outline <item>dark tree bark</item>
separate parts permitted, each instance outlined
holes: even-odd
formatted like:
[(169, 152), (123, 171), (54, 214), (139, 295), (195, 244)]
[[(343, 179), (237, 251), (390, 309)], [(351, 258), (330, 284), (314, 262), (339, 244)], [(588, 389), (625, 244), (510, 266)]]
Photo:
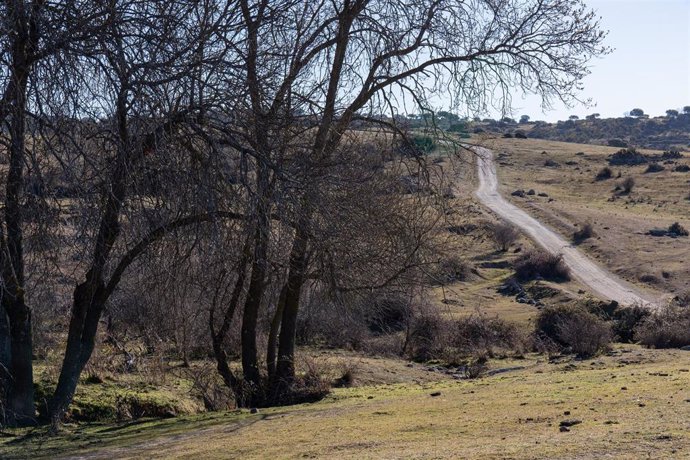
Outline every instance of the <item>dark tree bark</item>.
[(307, 254), (308, 244), (307, 229), (303, 227), (298, 227), (293, 244), (290, 256), (290, 270), (287, 278), (283, 310), (281, 320), (277, 362), (275, 375), (272, 381), (272, 396), (280, 402), (282, 395), (288, 392), (295, 378), (295, 347), (297, 318), (301, 293), (308, 261)]
[[(9, 377), (8, 381), (7, 402), (8, 422), (12, 425), (27, 425), (35, 422), (32, 353), (32, 314), (25, 300), (25, 277), (24, 273), (22, 197), (24, 185), (24, 171), (26, 128), (25, 119), (28, 77), (32, 66), (32, 57), (37, 37), (35, 18), (37, 11), (28, 8), (24, 1), (13, 1), (8, 4), (8, 14), (13, 30), (11, 45), (11, 53), (12, 65), (8, 90), (9, 102), (10, 163), (7, 177), (5, 207), (5, 221), (6, 235), (2, 235), (0, 260), (3, 281), (2, 304), (7, 315), (10, 333)], [(36, 4), (32, 8), (40, 8)]]

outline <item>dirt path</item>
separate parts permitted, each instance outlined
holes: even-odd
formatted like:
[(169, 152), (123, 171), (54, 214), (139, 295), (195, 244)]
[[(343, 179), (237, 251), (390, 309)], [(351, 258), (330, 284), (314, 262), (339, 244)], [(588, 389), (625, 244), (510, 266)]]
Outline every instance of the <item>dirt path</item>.
[(564, 262), (568, 265), (574, 277), (587, 286), (595, 293), (600, 296), (627, 305), (635, 303), (648, 304), (655, 307), (659, 301), (640, 291), (617, 276), (596, 264), (562, 237), (502, 197), (498, 190), (498, 182), (495, 164), (492, 151), (482, 147), (474, 147), (473, 150), (477, 153), (479, 186), (475, 193), (478, 199), (487, 207), (503, 219), (512, 223), (517, 226), (538, 244), (551, 253), (562, 254)]

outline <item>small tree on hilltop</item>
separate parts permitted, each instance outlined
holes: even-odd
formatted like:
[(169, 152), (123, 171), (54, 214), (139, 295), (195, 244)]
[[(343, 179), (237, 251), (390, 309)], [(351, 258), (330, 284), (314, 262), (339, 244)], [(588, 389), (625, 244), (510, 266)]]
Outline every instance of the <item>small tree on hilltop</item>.
[(641, 117), (645, 115), (643, 110), (639, 108), (634, 108), (634, 109), (630, 111), (630, 116), (635, 117)]
[(523, 124), (525, 124), (529, 122), (530, 118), (530, 116), (526, 115), (522, 115), (520, 119), (520, 123)]

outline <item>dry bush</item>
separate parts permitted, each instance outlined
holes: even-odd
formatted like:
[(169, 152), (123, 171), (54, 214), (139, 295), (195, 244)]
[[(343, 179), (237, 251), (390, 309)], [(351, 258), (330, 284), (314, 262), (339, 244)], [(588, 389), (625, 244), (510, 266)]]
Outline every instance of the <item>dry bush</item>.
[(462, 356), (472, 355), (494, 357), (497, 350), (519, 353), (523, 353), (526, 348), (526, 338), (515, 325), (497, 317), (489, 317), (482, 313), (476, 313), (470, 316), (459, 319), (451, 323), (451, 336), (450, 345)]
[(519, 257), (515, 264), (516, 277), (522, 281), (540, 278), (556, 281), (566, 281), (570, 279), (570, 271), (563, 261), (561, 255), (552, 254), (544, 250), (530, 250)]
[(355, 350), (362, 350), (371, 334), (364, 316), (365, 307), (362, 299), (352, 298), (347, 298), (336, 300), (318, 293), (301, 307), (297, 320), (296, 340), (299, 345), (315, 345), (330, 348), (339, 348)]
[(423, 362), (438, 358), (443, 354), (446, 347), (449, 335), (448, 326), (448, 322), (441, 317), (438, 311), (430, 309), (414, 316), (410, 322), (402, 350), (403, 354), (415, 361)]
[(625, 343), (632, 343), (635, 339), (635, 332), (637, 328), (651, 313), (650, 309), (641, 305), (632, 305), (630, 306), (617, 309), (614, 314), (613, 327), (613, 332), (615, 333), (617, 341)]
[(368, 303), (365, 313), (365, 319), (369, 330), (375, 334), (388, 334), (404, 330), (413, 314), (414, 307), (410, 298), (404, 294), (398, 293), (385, 293), (379, 296), (372, 296)]
[(638, 325), (635, 331), (635, 339), (640, 343), (648, 347), (659, 348), (676, 348), (690, 345), (690, 309), (686, 306), (681, 306), (676, 303), (671, 303), (654, 311)]
[(595, 180), (600, 181), (611, 179), (613, 176), (613, 171), (608, 167), (604, 167), (599, 171), (595, 177)]
[(591, 223), (585, 223), (580, 226), (579, 230), (575, 231), (573, 235), (573, 240), (576, 244), (584, 241), (594, 236), (594, 231), (593, 227)]
[(611, 342), (613, 337), (610, 326), (603, 320), (580, 305), (560, 305), (546, 308), (540, 312), (535, 325), (535, 335), (542, 340), (547, 340), (559, 346), (561, 350), (568, 350), (582, 357), (590, 357), (607, 348)]
[(635, 185), (635, 180), (632, 176), (628, 176), (621, 182), (620, 186), (624, 193), (627, 194), (631, 193)]
[(676, 222), (675, 223), (671, 225), (668, 229), (668, 233), (671, 235), (678, 236), (687, 236), (690, 234), (687, 229), (684, 228), (680, 223)]
[(405, 354), (410, 358), (416, 361), (440, 360), (449, 363), (460, 363), (465, 362), (467, 357), (495, 357), (499, 352), (522, 354), (528, 348), (528, 340), (518, 327), (497, 317), (489, 317), (484, 314), (480, 313), (454, 320), (443, 319), (437, 311), (428, 310), (415, 317), (412, 322), (406, 343)]
[(507, 222), (501, 222), (494, 224), (491, 230), (492, 237), (498, 249), (504, 252), (507, 251), (510, 246), (518, 240), (520, 233), (517, 227)]
[(608, 348), (613, 338), (610, 325), (596, 316), (590, 313), (583, 314), (564, 318), (558, 326), (558, 335), (561, 341), (566, 344), (571, 352), (575, 353), (578, 357), (587, 358), (594, 356)]
[(465, 281), (470, 277), (472, 270), (471, 266), (466, 261), (459, 257), (451, 255), (441, 259), (438, 263), (431, 265), (430, 269), (426, 271), (428, 277), (431, 284), (444, 286), (459, 281)]
[(660, 172), (665, 170), (664, 166), (658, 163), (650, 163), (645, 171), (645, 173), (655, 173)]
[(185, 378), (192, 381), (191, 394), (202, 401), (206, 410), (211, 411), (229, 410), (235, 408), (235, 398), (233, 392), (224, 383), (220, 377), (214, 366), (205, 364), (189, 366), (188, 368), (179, 368), (175, 371), (178, 372)]
[(316, 361), (306, 358), (302, 358), (298, 364), (298, 371), (293, 382), (292, 381), (286, 392), (278, 396), (269, 403), (272, 405), (289, 405), (315, 402), (321, 400), (330, 393), (331, 387), (329, 380), (324, 377), (326, 373)]

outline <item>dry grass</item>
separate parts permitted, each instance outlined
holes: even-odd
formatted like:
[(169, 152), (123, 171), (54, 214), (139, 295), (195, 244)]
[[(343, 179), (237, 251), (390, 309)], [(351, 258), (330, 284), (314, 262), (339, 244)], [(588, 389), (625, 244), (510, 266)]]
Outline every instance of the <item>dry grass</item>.
[[(612, 166), (615, 178), (620, 171), (622, 178), (629, 176), (635, 178), (636, 186), (629, 195), (614, 192), (614, 186), (623, 179), (595, 181), (596, 173), (608, 165), (606, 157), (619, 149), (606, 147), (537, 140), (493, 139), (484, 142), (498, 154), (502, 153), (498, 168), (499, 179), (504, 193), (508, 198), (568, 238), (572, 235), (578, 222), (591, 222), (597, 237), (584, 242), (580, 247), (622, 277), (637, 284), (642, 284), (653, 293), (681, 292), (690, 286), (690, 265), (686, 263), (690, 248), (690, 238), (652, 238), (645, 233), (653, 228), (667, 228), (676, 221), (686, 225), (690, 224), (690, 202), (684, 199), (690, 188), (690, 174), (672, 171), (672, 166), (656, 174), (644, 174), (646, 166)], [(549, 197), (531, 196), (524, 198), (509, 197), (510, 192), (517, 189), (534, 189), (539, 193), (546, 193)], [(560, 164), (558, 168), (543, 167), (545, 159), (551, 159)], [(690, 164), (690, 154), (686, 154), (679, 164)]]
[[(6, 458), (31, 456), (40, 458), (79, 454), (87, 458), (487, 458), (533, 459), (538, 458), (681, 458), (690, 455), (690, 406), (687, 388), (689, 361), (687, 352), (644, 350), (633, 346), (617, 347), (612, 354), (593, 361), (559, 361), (549, 364), (538, 356), (516, 361), (492, 361), (489, 366), (495, 369), (520, 366), (524, 368), (472, 381), (448, 381), (337, 389), (332, 396), (318, 403), (263, 411), (255, 415), (243, 412), (198, 416), (117, 428), (92, 427), (73, 434), (72, 442), (64, 443), (66, 438), (36, 438), (3, 446)], [(559, 423), (566, 419), (582, 420), (567, 433), (559, 433)]]

